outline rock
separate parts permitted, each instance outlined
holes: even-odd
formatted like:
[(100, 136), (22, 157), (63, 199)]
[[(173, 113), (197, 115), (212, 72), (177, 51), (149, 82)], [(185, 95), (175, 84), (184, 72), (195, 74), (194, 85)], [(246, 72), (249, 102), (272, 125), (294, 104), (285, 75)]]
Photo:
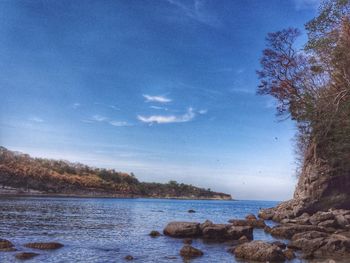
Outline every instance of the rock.
[(0, 239), (0, 249), (8, 249), (14, 247), (14, 245), (9, 241), (5, 239)]
[(291, 249), (287, 249), (283, 251), (283, 253), (285, 257), (287, 260), (291, 260), (295, 258), (296, 257), (294, 251)]
[(16, 251), (18, 250), (14, 247), (9, 247), (11, 248), (4, 248), (0, 249), (0, 252), (11, 252)]
[(35, 243), (28, 243), (24, 245), (25, 247), (30, 248), (44, 250), (49, 250), (58, 249), (64, 246), (63, 244), (56, 242), (37, 242)]
[(39, 255), (40, 254), (29, 252), (20, 252), (22, 253), (18, 253), (14, 256), (18, 259), (22, 260), (26, 260), (31, 259)]
[(163, 231), (164, 234), (168, 236), (175, 237), (183, 238), (186, 237), (196, 237), (200, 235), (201, 234), (200, 225), (199, 223), (193, 222), (170, 222), (165, 228)]
[(215, 225), (214, 224), (212, 221), (208, 220), (204, 221), (206, 222), (200, 224), (200, 230), (203, 231), (203, 229), (209, 226)]
[(276, 246), (263, 241), (253, 241), (251, 242), (242, 244), (238, 246), (234, 249), (234, 253), (237, 258), (261, 262), (284, 262), (285, 260), (285, 256), (280, 248)]
[(251, 241), (246, 237), (246, 236), (242, 236), (242, 237), (238, 239), (238, 244), (241, 244), (246, 243)]
[(130, 261), (134, 259), (135, 258), (131, 255), (128, 255), (124, 257), (124, 259)]
[(267, 208), (265, 209), (261, 209), (258, 214), (258, 217), (263, 219), (266, 220), (271, 220), (273, 218), (275, 211), (275, 209), (273, 208)]
[(188, 245), (192, 244), (193, 240), (192, 242), (192, 239), (188, 238), (185, 238), (183, 241), (184, 244), (188, 244)]
[(247, 220), (257, 220), (257, 217), (253, 214), (249, 214), (244, 218)]
[(318, 212), (316, 213), (310, 217), (310, 223), (313, 225), (318, 225), (322, 222), (328, 220), (334, 220), (335, 218), (334, 214), (331, 212)]
[(248, 226), (231, 226), (227, 231), (227, 239), (233, 240), (237, 240), (243, 236), (245, 236), (247, 239), (252, 240), (253, 238), (253, 228)]
[(183, 257), (187, 259), (192, 258), (198, 257), (203, 255), (203, 252), (200, 250), (193, 247), (189, 245), (185, 245), (180, 251), (180, 255)]
[(321, 232), (313, 231), (303, 233), (295, 234), (292, 239), (291, 246), (296, 248), (302, 250), (304, 258), (311, 258), (318, 257), (320, 258), (329, 257), (350, 258), (350, 238), (345, 235), (341, 234), (329, 234)]
[(335, 218), (336, 221), (338, 226), (341, 228), (347, 228), (345, 227), (349, 224), (349, 220), (343, 215), (339, 214), (340, 215), (336, 215)]
[(279, 225), (272, 228), (269, 232), (272, 235), (277, 237), (281, 237), (289, 239), (295, 234), (310, 231), (317, 231), (322, 232), (326, 230), (323, 227), (311, 225), (304, 225), (290, 224), (286, 224), (284, 225)]
[(337, 227), (337, 223), (336, 220), (332, 219), (330, 220), (326, 220), (319, 223), (318, 226), (325, 227)]
[(254, 219), (246, 220), (232, 219), (228, 221), (228, 222), (235, 226), (249, 226), (259, 228), (264, 228), (266, 225), (263, 219)]
[(275, 245), (283, 250), (284, 249), (287, 247), (286, 244), (280, 241), (275, 241), (270, 244)]
[(202, 233), (203, 238), (207, 239), (218, 240), (225, 240), (227, 235), (227, 229), (228, 225), (222, 224), (214, 224), (203, 228)]
[(189, 212), (187, 213), (195, 213), (196, 211), (191, 209), (187, 211)]
[(161, 235), (160, 232), (154, 230), (152, 231), (151, 231), (149, 235), (154, 238), (157, 237), (159, 237)]
[(267, 226), (265, 226), (264, 229), (265, 232), (270, 233), (272, 229), (271, 227)]

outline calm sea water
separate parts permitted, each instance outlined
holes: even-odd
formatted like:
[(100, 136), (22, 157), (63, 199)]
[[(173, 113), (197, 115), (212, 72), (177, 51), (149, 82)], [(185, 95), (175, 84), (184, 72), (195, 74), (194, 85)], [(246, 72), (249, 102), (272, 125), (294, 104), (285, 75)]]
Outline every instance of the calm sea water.
[[(249, 213), (257, 214), (259, 208), (275, 206), (277, 202), (263, 201), (209, 201), (146, 199), (113, 199), (91, 198), (66, 198), (0, 197), (0, 238), (10, 239), (20, 251), (34, 251), (21, 246), (27, 242), (38, 242), (55, 241), (63, 243), (64, 247), (55, 251), (36, 251), (42, 255), (26, 262), (97, 262), (123, 262), (126, 255), (133, 255), (135, 259), (133, 262), (183, 262), (179, 255), (179, 251), (183, 245), (182, 240), (163, 236), (154, 239), (148, 236), (150, 230), (157, 230), (161, 232), (169, 221), (195, 221), (202, 222), (208, 219), (216, 223), (224, 223), (233, 218), (242, 218)], [(194, 246), (204, 251), (204, 256), (190, 262), (236, 262), (234, 256), (227, 252), (228, 244), (206, 243), (198, 239), (193, 242)], [(16, 252), (0, 252), (0, 262), (16, 262), (14, 256)], [(254, 230), (254, 239), (271, 240), (272, 238), (261, 230)], [(188, 209), (194, 209), (197, 213), (188, 213)]]

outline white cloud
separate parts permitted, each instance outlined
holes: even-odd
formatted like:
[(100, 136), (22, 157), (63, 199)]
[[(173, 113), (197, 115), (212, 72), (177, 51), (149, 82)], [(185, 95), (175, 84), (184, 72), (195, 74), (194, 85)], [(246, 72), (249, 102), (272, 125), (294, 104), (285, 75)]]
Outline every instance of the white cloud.
[(146, 100), (146, 102), (150, 102), (167, 103), (172, 101), (172, 100), (164, 96), (153, 96), (145, 94), (143, 96)]
[(93, 115), (91, 118), (92, 121), (100, 122), (107, 121), (108, 118), (100, 115)]
[(121, 121), (109, 121), (109, 124), (116, 127), (121, 127), (130, 126), (127, 122)]
[(41, 123), (45, 121), (41, 118), (34, 116), (32, 117), (30, 117), (29, 120), (33, 122)]
[(173, 115), (152, 115), (147, 117), (139, 115), (138, 116), (137, 118), (142, 122), (147, 123), (156, 123), (160, 124), (173, 123), (177, 123), (186, 122), (190, 121), (194, 119), (196, 115), (192, 108), (189, 108), (185, 114), (179, 116)]
[(198, 113), (203, 115), (207, 113), (209, 111), (206, 109), (201, 109), (203, 110), (199, 110)]
[(167, 111), (169, 109), (164, 107), (155, 106), (151, 105), (153, 106), (150, 106), (150, 108), (158, 110), (163, 110)]
[(111, 125), (116, 127), (120, 127), (131, 126), (130, 124), (124, 121), (120, 121), (112, 120), (107, 117), (99, 115), (95, 114), (97, 115), (93, 115), (90, 119), (84, 120), (82, 120), (83, 122), (88, 123), (97, 123), (95, 122), (107, 123)]

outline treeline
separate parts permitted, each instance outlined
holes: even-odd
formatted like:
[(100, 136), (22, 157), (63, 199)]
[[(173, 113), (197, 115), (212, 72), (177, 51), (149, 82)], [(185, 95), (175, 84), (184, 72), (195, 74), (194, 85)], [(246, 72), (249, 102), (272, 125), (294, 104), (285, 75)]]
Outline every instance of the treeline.
[(101, 195), (127, 197), (156, 197), (179, 198), (204, 198), (231, 199), (230, 195), (213, 192), (209, 189), (198, 188), (191, 185), (180, 184), (175, 181), (171, 181), (167, 184), (139, 182), (133, 173), (129, 174), (109, 169), (94, 168), (80, 163), (73, 163), (61, 160), (54, 160), (39, 158), (33, 158), (26, 154), (19, 153), (8, 150), (4, 147), (0, 147), (0, 185), (20, 189), (23, 191), (31, 190), (35, 190), (50, 194)]

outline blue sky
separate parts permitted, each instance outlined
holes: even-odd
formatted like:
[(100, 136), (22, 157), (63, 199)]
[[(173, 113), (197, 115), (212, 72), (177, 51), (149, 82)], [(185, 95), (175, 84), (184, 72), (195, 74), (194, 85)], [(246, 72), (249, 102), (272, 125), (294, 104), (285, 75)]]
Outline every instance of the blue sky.
[[(255, 95), (258, 82), (255, 72), (258, 68), (266, 34), (289, 26), (303, 28), (304, 23), (315, 16), (317, 1), (313, 0), (229, 1), (181, 0), (123, 1), (30, 1), (2, 0), (0, 7), (0, 145), (36, 156), (63, 159), (135, 173), (140, 180), (163, 182), (175, 180), (229, 193), (235, 198), (246, 199), (283, 200), (291, 197), (294, 189), (295, 156), (293, 150), (294, 125), (290, 121), (280, 122), (276, 120), (273, 100)], [(306, 40), (303, 34), (300, 43)]]

